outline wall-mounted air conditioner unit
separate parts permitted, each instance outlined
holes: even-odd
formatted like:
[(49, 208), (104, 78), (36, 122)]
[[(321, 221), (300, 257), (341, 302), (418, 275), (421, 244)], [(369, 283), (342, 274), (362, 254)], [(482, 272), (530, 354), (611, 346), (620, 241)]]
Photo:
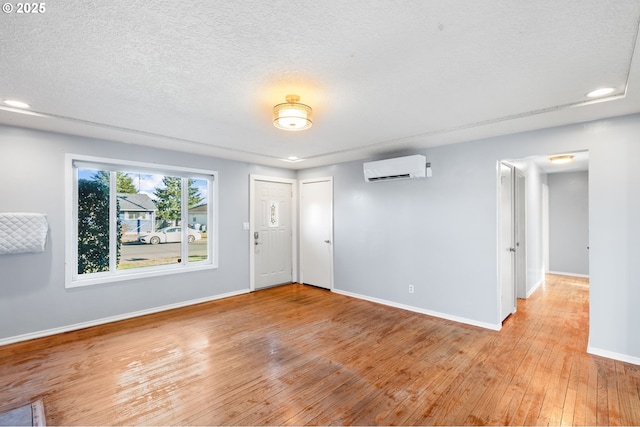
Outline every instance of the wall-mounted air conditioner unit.
[(364, 163), (363, 167), (364, 171), (364, 177), (366, 182), (385, 181), (403, 179), (425, 178), (426, 174), (426, 157), (422, 155), (412, 155), (403, 157), (382, 160)]

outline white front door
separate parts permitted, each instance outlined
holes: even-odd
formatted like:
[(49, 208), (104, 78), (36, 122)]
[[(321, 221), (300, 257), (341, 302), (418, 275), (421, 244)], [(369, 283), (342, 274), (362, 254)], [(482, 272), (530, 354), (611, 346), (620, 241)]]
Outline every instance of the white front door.
[(328, 289), (332, 289), (333, 229), (333, 183), (332, 178), (323, 178), (316, 180), (307, 180), (301, 181), (300, 190), (300, 256), (301, 282)]
[(292, 183), (255, 180), (254, 184), (253, 217), (253, 226), (250, 230), (254, 233), (251, 237), (253, 255), (254, 284), (256, 289), (292, 282), (293, 273), (292, 268), (292, 206), (293, 192)]
[(499, 249), (501, 300), (501, 320), (503, 320), (515, 311), (515, 265), (514, 206), (514, 167), (500, 162), (500, 226)]

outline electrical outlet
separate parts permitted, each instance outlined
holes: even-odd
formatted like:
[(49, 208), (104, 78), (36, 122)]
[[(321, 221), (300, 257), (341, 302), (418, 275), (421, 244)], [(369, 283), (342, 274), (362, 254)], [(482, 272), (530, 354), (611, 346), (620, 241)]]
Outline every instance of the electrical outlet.
[(409, 293), (414, 293), (414, 285), (411, 285), (410, 283), (409, 288)]

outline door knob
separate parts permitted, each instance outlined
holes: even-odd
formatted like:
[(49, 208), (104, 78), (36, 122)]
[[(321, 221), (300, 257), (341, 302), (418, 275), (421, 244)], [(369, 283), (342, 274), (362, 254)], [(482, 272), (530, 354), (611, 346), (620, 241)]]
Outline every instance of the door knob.
[(509, 250), (511, 252), (516, 252), (516, 249), (512, 247), (510, 247)]
[(324, 240), (324, 242), (328, 244), (332, 242), (329, 240)]

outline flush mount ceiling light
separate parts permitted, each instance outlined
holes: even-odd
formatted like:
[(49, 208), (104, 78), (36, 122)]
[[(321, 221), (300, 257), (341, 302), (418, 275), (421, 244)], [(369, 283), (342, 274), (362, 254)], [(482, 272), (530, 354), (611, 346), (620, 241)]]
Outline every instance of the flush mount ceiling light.
[(306, 159), (301, 159), (295, 156), (290, 156), (285, 159), (286, 158), (282, 158), (281, 160), (286, 162), (295, 163), (300, 162), (305, 160)]
[(30, 108), (30, 105), (24, 102), (16, 100), (7, 99), (2, 101), (5, 105), (16, 108), (26, 109)]
[(564, 164), (572, 162), (574, 158), (574, 155), (559, 155), (555, 156), (549, 157), (549, 161), (553, 164)]
[(273, 107), (273, 120), (274, 126), (280, 129), (291, 131), (296, 131), (308, 129), (312, 126), (312, 109), (307, 105), (299, 103), (300, 99), (299, 95), (286, 95), (286, 102)]
[(608, 95), (614, 92), (616, 88), (608, 87), (603, 87), (605, 88), (601, 88), (591, 91), (585, 95), (589, 98), (596, 98)]

